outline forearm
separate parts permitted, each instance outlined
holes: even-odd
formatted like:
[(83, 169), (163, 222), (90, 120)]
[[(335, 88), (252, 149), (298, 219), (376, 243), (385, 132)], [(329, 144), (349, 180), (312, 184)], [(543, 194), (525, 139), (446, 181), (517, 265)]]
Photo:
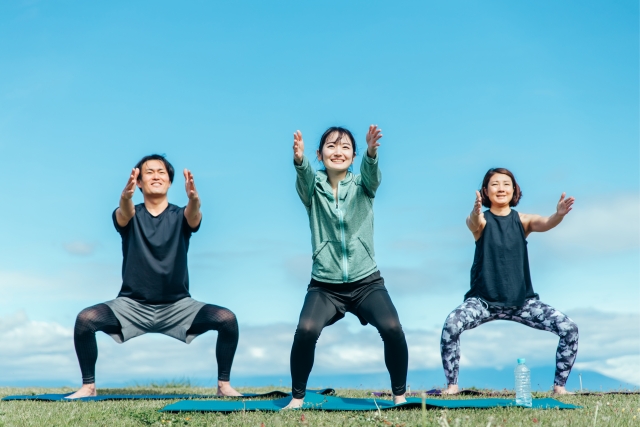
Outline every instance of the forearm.
[(370, 193), (373, 198), (381, 182), (381, 173), (379, 169), (378, 162), (378, 156), (372, 157), (369, 156), (369, 152), (367, 150), (367, 155), (363, 158), (360, 169), (362, 181), (365, 187)]
[(127, 225), (135, 213), (135, 207), (133, 202), (131, 198), (120, 197), (119, 208), (116, 212), (116, 218), (119, 225), (123, 227)]
[(193, 198), (190, 198), (184, 212), (185, 217), (188, 223), (191, 228), (196, 228), (200, 223), (202, 216), (200, 208), (201, 208), (201, 202), (198, 196)]
[(557, 214), (559, 213), (555, 213), (548, 217), (541, 217), (532, 223), (532, 231), (540, 232), (544, 232), (550, 230), (555, 227), (562, 222), (564, 216)]
[(474, 212), (473, 212), (467, 217), (466, 221), (468, 228), (473, 232), (477, 231), (480, 227), (481, 226), (481, 222), (480, 215), (479, 215)]
[(296, 190), (303, 203), (307, 206), (310, 204), (310, 200), (311, 194), (315, 180), (315, 172), (311, 166), (307, 158), (303, 156), (302, 162), (298, 165), (294, 159), (294, 164), (296, 171)]

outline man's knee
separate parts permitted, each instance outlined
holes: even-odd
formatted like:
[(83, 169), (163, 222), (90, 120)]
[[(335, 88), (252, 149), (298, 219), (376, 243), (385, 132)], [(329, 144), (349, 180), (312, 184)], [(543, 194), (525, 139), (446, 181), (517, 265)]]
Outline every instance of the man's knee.
[(86, 332), (91, 331), (95, 332), (95, 322), (98, 320), (99, 314), (95, 307), (90, 307), (84, 309), (77, 315), (75, 325), (75, 330), (78, 332)]
[(220, 312), (221, 322), (228, 328), (237, 330), (238, 328), (238, 323), (236, 315), (231, 311), (227, 309), (224, 309), (221, 314)]

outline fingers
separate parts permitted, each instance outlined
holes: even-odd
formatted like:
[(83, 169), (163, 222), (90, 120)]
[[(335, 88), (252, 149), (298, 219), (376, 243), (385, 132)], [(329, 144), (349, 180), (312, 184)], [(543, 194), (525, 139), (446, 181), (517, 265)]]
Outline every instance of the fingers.
[(127, 183), (125, 187), (125, 191), (128, 191), (135, 190), (135, 186), (139, 173), (139, 169), (135, 168), (133, 168)]
[(377, 142), (383, 136), (381, 132), (383, 131), (376, 125), (371, 124), (373, 125), (370, 125), (369, 130), (367, 136), (367, 143), (370, 145), (374, 144), (374, 146), (377, 146), (381, 145)]
[(476, 190), (475, 192), (476, 194), (476, 201), (480, 201), (482, 200), (480, 192)]
[(561, 195), (559, 202), (562, 202), (564, 199), (566, 195), (566, 194), (564, 191)]
[(304, 144), (302, 136), (302, 134), (298, 129), (294, 134), (294, 143), (293, 148), (294, 154), (294, 158), (298, 163), (301, 162), (302, 158), (304, 154)]
[(188, 169), (184, 169), (183, 172), (185, 179), (185, 184), (189, 186), (193, 186), (194, 188), (194, 178), (192, 173)]

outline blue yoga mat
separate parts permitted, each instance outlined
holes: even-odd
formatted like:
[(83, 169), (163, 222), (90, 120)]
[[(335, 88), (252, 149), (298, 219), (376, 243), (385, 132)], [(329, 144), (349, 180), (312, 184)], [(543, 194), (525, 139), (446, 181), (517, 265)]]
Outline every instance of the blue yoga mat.
[[(306, 394), (303, 410), (342, 411), (370, 411), (396, 409), (408, 409), (421, 408), (422, 399), (414, 398), (409, 398), (406, 403), (394, 405), (392, 401), (386, 400), (333, 397), (316, 394)], [(249, 401), (204, 401), (194, 400), (177, 402), (160, 409), (164, 412), (221, 412), (225, 413), (243, 411), (256, 411), (273, 412), (281, 410), (291, 401), (290, 397), (273, 400)], [(447, 408), (451, 409), (504, 407), (517, 406), (514, 399), (487, 398), (487, 399), (448, 400), (438, 399), (426, 399), (426, 408), (431, 409)], [(533, 399), (533, 408), (540, 409), (575, 409), (580, 407), (574, 405), (566, 404), (551, 398)]]
[[(97, 401), (120, 400), (138, 400), (136, 399), (149, 400), (188, 399), (212, 399), (221, 398), (221, 396), (213, 395), (181, 394), (160, 394), (146, 395), (142, 394), (128, 395), (100, 395), (93, 397), (89, 397), (74, 399), (64, 399), (72, 393), (65, 394), (52, 394), (30, 395), (17, 395), (3, 397), (2, 401), (28, 400), (43, 401)], [(279, 390), (276, 390), (264, 393), (248, 393), (243, 396), (237, 397), (235, 399), (260, 398), (269, 398), (290, 396), (290, 394)], [(329, 389), (311, 390), (307, 390), (307, 393), (314, 394), (325, 395), (334, 394), (336, 390), (328, 388)], [(224, 397), (227, 399), (234, 397)]]

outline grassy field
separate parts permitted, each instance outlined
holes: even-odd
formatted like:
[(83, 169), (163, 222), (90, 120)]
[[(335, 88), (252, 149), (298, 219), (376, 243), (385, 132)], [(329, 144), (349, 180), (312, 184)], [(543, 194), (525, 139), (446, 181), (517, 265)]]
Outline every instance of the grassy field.
[[(478, 410), (428, 410), (424, 413), (420, 410), (388, 411), (380, 413), (374, 412), (349, 412), (289, 411), (278, 413), (257, 413), (253, 412), (229, 414), (201, 413), (167, 414), (157, 410), (176, 400), (83, 402), (44, 402), (22, 401), (0, 402), (0, 426), (250, 426), (254, 427), (287, 426), (379, 426), (383, 427), (400, 426), (480, 426), (484, 427), (511, 426), (640, 426), (640, 394), (629, 395), (569, 396), (558, 399), (564, 402), (584, 406), (581, 410), (537, 410), (518, 408), (501, 408)], [(100, 394), (213, 394), (216, 390), (196, 387), (141, 386), (124, 389), (101, 389)], [(15, 388), (0, 388), (0, 396), (21, 394), (63, 393), (73, 391), (68, 389)], [(370, 397), (370, 393), (364, 390), (342, 389), (337, 391), (339, 396), (352, 397)], [(264, 392), (274, 388), (242, 388), (243, 392)], [(549, 397), (549, 394), (534, 393), (534, 397)]]

